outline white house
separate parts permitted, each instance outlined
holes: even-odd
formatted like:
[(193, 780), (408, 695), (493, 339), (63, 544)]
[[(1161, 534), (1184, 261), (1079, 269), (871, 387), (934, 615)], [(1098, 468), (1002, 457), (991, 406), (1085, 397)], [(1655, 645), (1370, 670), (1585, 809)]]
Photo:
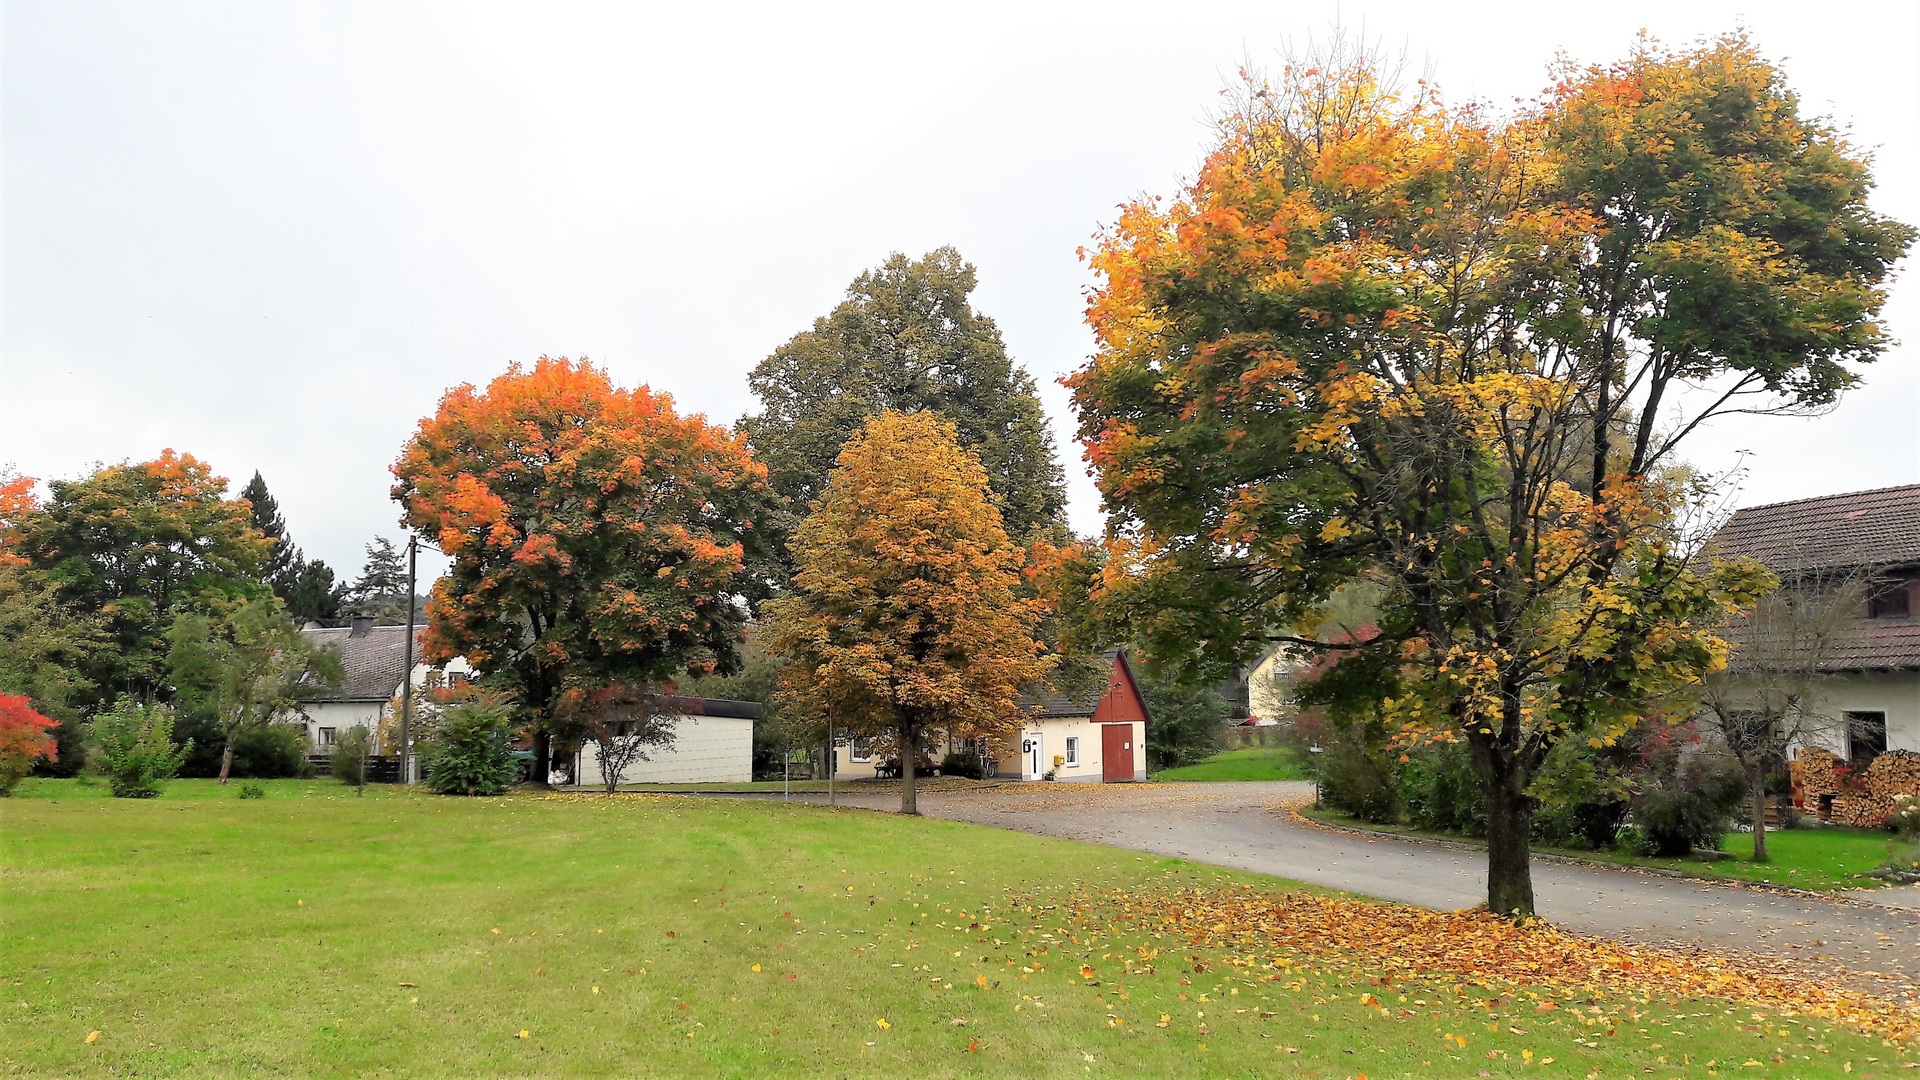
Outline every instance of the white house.
[(1298, 675), (1309, 666), (1296, 656), (1294, 646), (1282, 645), (1273, 649), (1248, 672), (1248, 710), (1250, 718), (1264, 727), (1292, 719), (1298, 713), (1296, 686)]
[[(1019, 699), (1028, 717), (1017, 736), (990, 746), (948, 739), (929, 749), (936, 764), (946, 752), (983, 752), (990, 762), (991, 775), (1028, 780), (1052, 779), (1071, 782), (1106, 782), (1146, 780), (1145, 734), (1150, 717), (1146, 701), (1124, 652), (1110, 649), (1104, 656), (1111, 664), (1105, 686), (1085, 695), (1068, 695), (1049, 688), (1032, 688)], [(836, 775), (849, 778), (877, 777), (886, 762), (862, 740), (849, 740), (836, 746)]]
[[(1838, 722), (1819, 741), (1840, 757), (1862, 763), (1887, 750), (1920, 750), (1920, 622), (1914, 618), (1920, 607), (1920, 484), (1751, 507), (1736, 512), (1711, 541), (1711, 549), (1720, 554), (1755, 558), (1786, 581), (1864, 580), (1867, 587), (1859, 610), (1843, 627), (1824, 661), (1815, 711)], [(1737, 676), (1743, 659), (1737, 648), (1729, 664)], [(1735, 625), (1728, 633), (1737, 646), (1745, 628)]]
[[(345, 678), (339, 687), (327, 689), (301, 703), (292, 721), (302, 725), (314, 751), (325, 753), (346, 730), (358, 726), (376, 731), (399, 694), (406, 671), (406, 627), (402, 625), (375, 625), (371, 618), (355, 617), (346, 628), (311, 627), (301, 631), (310, 641), (339, 654)], [(420, 660), (420, 647), (416, 639), (411, 679), (416, 697), (430, 689), (463, 683), (473, 678), (473, 667), (462, 657), (439, 668)], [(385, 753), (389, 748), (376, 747), (376, 752)]]

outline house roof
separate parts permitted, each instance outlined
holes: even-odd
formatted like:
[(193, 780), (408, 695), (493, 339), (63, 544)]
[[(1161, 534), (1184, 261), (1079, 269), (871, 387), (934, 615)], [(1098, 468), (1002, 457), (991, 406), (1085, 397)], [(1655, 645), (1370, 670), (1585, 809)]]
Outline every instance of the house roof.
[[(1853, 619), (1835, 630), (1825, 645), (1825, 655), (1818, 664), (1819, 671), (1837, 673), (1903, 670), (1920, 670), (1920, 621), (1904, 618)], [(1737, 620), (1728, 627), (1727, 637), (1740, 646), (1729, 659), (1729, 669), (1735, 673), (1773, 668), (1804, 668), (1819, 647), (1810, 634), (1800, 642), (1789, 641), (1784, 631), (1773, 631)]]
[[(1908, 485), (1752, 507), (1738, 511), (1707, 545), (1710, 553), (1755, 558), (1776, 573), (1788, 577), (1796, 572), (1849, 571), (1920, 563), (1920, 485)], [(1920, 622), (1909, 618), (1856, 618), (1833, 630), (1818, 668), (1834, 673), (1920, 669)], [(1728, 626), (1728, 637), (1743, 646), (1729, 660), (1734, 671), (1778, 664), (1806, 663), (1816, 646), (1810, 635), (1803, 645), (1785, 639), (1781, 632), (1739, 621)]]
[(1755, 558), (1777, 573), (1784, 571), (1830, 570), (1920, 562), (1920, 485), (1908, 485), (1751, 507), (1737, 511), (1709, 543), (1710, 552)]
[[(1018, 705), (1039, 719), (1066, 719), (1092, 717), (1109, 690), (1110, 676), (1078, 693), (1065, 692), (1050, 685), (1034, 685), (1023, 689), (1018, 699)], [(1143, 714), (1147, 713), (1146, 703), (1139, 689), (1139, 682), (1123, 649), (1113, 648), (1103, 651), (1100, 658), (1109, 662), (1110, 670), (1118, 667), (1137, 694), (1141, 694), (1141, 707)]]
[[(319, 646), (336, 650), (341, 660), (346, 680), (338, 687), (323, 690), (307, 700), (316, 702), (335, 701), (388, 701), (398, 690), (406, 674), (406, 627), (402, 625), (368, 627), (362, 636), (354, 637), (351, 627), (306, 629), (301, 631)], [(417, 662), (420, 654), (417, 644), (413, 654)]]

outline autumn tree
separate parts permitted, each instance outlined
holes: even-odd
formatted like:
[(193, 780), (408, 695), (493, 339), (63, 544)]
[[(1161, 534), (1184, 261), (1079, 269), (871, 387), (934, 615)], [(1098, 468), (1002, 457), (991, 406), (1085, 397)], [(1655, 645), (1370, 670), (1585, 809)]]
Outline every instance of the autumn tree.
[[(1855, 378), (1846, 364), (1875, 354), (1886, 267), (1910, 234), (1866, 209), (1867, 170), (1828, 129), (1803, 119), (1775, 71), (1736, 36), (1675, 53), (1645, 43), (1622, 65), (1565, 72), (1547, 99), (1507, 120), (1445, 103), (1427, 87), (1402, 95), (1377, 60), (1341, 44), (1269, 81), (1253, 77), (1183, 198), (1130, 204), (1091, 256), (1102, 281), (1089, 305), (1099, 351), (1070, 381), (1085, 443), (1112, 516), (1094, 602), (1112, 624), (1196, 676), (1247, 660), (1276, 641), (1348, 656), (1340, 666), (1407, 741), (1464, 740), (1487, 799), (1490, 908), (1530, 914), (1530, 785), (1555, 743), (1571, 737), (1606, 743), (1693, 690), (1726, 656), (1712, 628), (1771, 584), (1756, 563), (1699, 566), (1685, 522), (1692, 491), (1674, 466), (1684, 434), (1728, 407), (1818, 407)], [(1335, 645), (1313, 634), (1335, 590), (1364, 578), (1381, 588), (1377, 637)], [(1670, 425), (1669, 396), (1679, 387), (1719, 387), (1718, 401)]]
[(960, 443), (978, 454), (1010, 535), (1022, 540), (1063, 529), (1064, 481), (1032, 377), (1011, 361), (995, 322), (971, 306), (977, 273), (952, 247), (942, 247), (915, 261), (899, 254), (853, 280), (844, 301), (762, 361), (749, 376), (749, 385), (761, 402), (760, 412), (743, 417), (738, 425), (769, 472), (770, 484), (802, 515), (823, 492), (844, 443), (881, 411), (935, 411), (953, 421)]
[(57, 758), (57, 744), (50, 732), (56, 725), (55, 721), (37, 711), (31, 700), (24, 696), (0, 694), (0, 796), (10, 795), (20, 779), (24, 777), (38, 760)]
[(214, 607), (268, 594), (259, 576), (273, 544), (253, 526), (250, 507), (242, 500), (226, 498), (227, 482), (196, 458), (166, 450), (154, 461), (105, 466), (81, 481), (49, 481), (51, 500), (15, 526), (17, 551), (54, 586), (57, 599), (81, 613), (101, 617), (109, 647), (91, 653), (84, 672), (103, 699), (123, 692), (166, 695), (167, 632), (180, 612)]
[(620, 389), (589, 362), (542, 358), (528, 371), (516, 365), (482, 391), (465, 384), (446, 393), (435, 415), (424, 420), (394, 467), (405, 522), (453, 560), (428, 601), (425, 656), (438, 662), (462, 655), (517, 697), (535, 735), (535, 775), (544, 781), (552, 739), (578, 736), (564, 721), (567, 702), (617, 683), (665, 684), (679, 672), (732, 672), (747, 612), (741, 597), (747, 564), (768, 555), (767, 522), (778, 502), (742, 440), (698, 415), (677, 415), (670, 397), (646, 388)]
[(213, 715), (222, 743), (219, 783), (227, 783), (238, 738), (290, 714), (300, 702), (344, 681), (341, 659), (333, 650), (319, 648), (296, 628), (275, 597), (248, 598), (221, 613), (185, 612), (178, 617), (168, 631), (170, 673), (176, 698), (183, 706), (204, 708)]
[(0, 475), (0, 694), (27, 698), (35, 710), (53, 720), (57, 751), (29, 763), (37, 769), (57, 775), (73, 775), (85, 762), (80, 707), (98, 693), (86, 674), (96, 652), (104, 646), (101, 619), (61, 600), (45, 572), (37, 570), (17, 552), (24, 523), (40, 510), (31, 478)]
[(915, 764), (928, 735), (936, 730), (957, 737), (998, 737), (1016, 729), (1024, 718), (1015, 701), (1021, 686), (1045, 676), (1049, 663), (1033, 634), (1042, 614), (1040, 601), (1016, 597), (1024, 553), (1008, 538), (998, 509), (986, 494), (988, 476), (977, 455), (961, 447), (955, 422), (926, 412), (909, 414), (888, 411), (871, 420), (847, 442), (815, 511), (798, 530), (791, 543), (797, 570), (791, 595), (770, 603), (770, 647), (789, 661), (781, 677), (782, 697), (792, 708), (858, 735), (876, 737), (898, 754), (903, 766), (902, 813), (916, 813)]

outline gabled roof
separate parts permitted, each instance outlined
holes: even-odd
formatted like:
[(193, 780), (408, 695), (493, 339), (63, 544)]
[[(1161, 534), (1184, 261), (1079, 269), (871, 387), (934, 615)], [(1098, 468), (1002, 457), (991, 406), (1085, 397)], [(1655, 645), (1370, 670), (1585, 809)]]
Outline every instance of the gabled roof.
[(1707, 549), (1712, 553), (1755, 558), (1774, 571), (1833, 570), (1920, 562), (1920, 484), (1817, 497), (1738, 510), (1710, 541)]
[(1107, 693), (1111, 680), (1111, 671), (1117, 668), (1139, 698), (1142, 712), (1151, 722), (1144, 694), (1123, 649), (1111, 648), (1101, 652), (1101, 658), (1109, 663), (1109, 677), (1079, 693), (1066, 693), (1050, 685), (1037, 685), (1024, 688), (1018, 699), (1019, 706), (1038, 719), (1092, 718)]
[[(310, 628), (302, 631), (313, 643), (338, 652), (346, 679), (338, 688), (326, 689), (306, 700), (318, 702), (337, 701), (387, 701), (398, 691), (406, 674), (406, 628), (403, 624), (368, 627), (362, 636), (354, 637), (351, 628)], [(416, 643), (414, 657), (417, 662), (421, 651)]]

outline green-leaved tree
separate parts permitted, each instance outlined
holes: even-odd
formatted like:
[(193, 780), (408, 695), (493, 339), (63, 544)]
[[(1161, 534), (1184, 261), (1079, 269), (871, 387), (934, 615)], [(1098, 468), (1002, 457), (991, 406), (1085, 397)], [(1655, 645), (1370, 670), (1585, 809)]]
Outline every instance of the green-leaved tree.
[(916, 261), (899, 254), (853, 280), (844, 301), (762, 361), (748, 378), (762, 408), (738, 422), (775, 491), (791, 501), (794, 514), (805, 515), (810, 502), (821, 495), (844, 444), (867, 421), (885, 410), (937, 412), (952, 422), (962, 445), (977, 454), (1010, 536), (1019, 541), (1063, 531), (1064, 482), (1033, 379), (1010, 359), (995, 322), (971, 306), (977, 271), (951, 247), (942, 247)]

